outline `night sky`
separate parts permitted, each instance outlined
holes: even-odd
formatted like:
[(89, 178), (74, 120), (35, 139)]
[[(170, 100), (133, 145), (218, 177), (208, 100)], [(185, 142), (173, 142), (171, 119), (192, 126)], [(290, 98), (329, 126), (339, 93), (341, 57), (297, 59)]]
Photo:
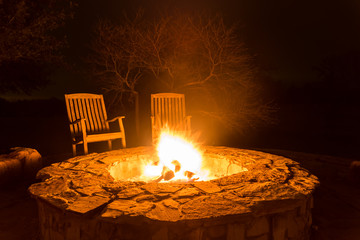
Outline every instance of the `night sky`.
[[(286, 0), (266, 1), (257, 0), (247, 1), (225, 0), (170, 1), (162, 0), (152, 1), (140, 0), (132, 1), (89, 0), (80, 2), (74, 20), (69, 24), (68, 35), (70, 46), (69, 60), (81, 65), (81, 61), (87, 56), (87, 49), (91, 35), (92, 28), (99, 18), (106, 18), (115, 19), (124, 12), (131, 15), (135, 13), (138, 8), (143, 8), (148, 15), (156, 14), (167, 9), (188, 12), (209, 12), (222, 14), (228, 23), (236, 23), (239, 27), (239, 35), (245, 42), (251, 54), (255, 56), (260, 70), (273, 80), (298, 85), (319, 80), (314, 67), (320, 64), (323, 58), (359, 51), (360, 45), (360, 2), (355, 0), (329, 1), (322, 0), (316, 1), (290, 1)], [(33, 93), (32, 98), (54, 97), (62, 98), (65, 92), (90, 91), (97, 86), (80, 73), (65, 71), (60, 69), (53, 74), (51, 84), (43, 90)], [(16, 96), (22, 99), (26, 96)]]
[[(232, 138), (226, 139), (221, 144), (239, 147), (254, 147), (288, 149), (356, 157), (360, 156), (357, 150), (360, 143), (359, 111), (360, 71), (360, 1), (356, 0), (329, 1), (325, 0), (309, 1), (300, 1), (278, 0), (274, 1), (252, 0), (186, 0), (180, 1), (170, 0), (134, 0), (130, 1), (108, 0), (80, 0), (75, 16), (66, 29), (70, 47), (67, 51), (66, 60), (71, 67), (67, 69), (59, 68), (52, 74), (50, 84), (42, 90), (36, 91), (30, 96), (9, 94), (0, 96), (8, 100), (31, 99), (47, 99), (56, 98), (54, 102), (44, 103), (38, 102), (42, 107), (27, 103), (19, 104), (19, 110), (11, 108), (15, 103), (8, 108), (8, 113), (3, 110), (3, 126), (15, 125), (12, 119), (21, 119), (25, 116), (36, 123), (43, 121), (40, 134), (37, 127), (19, 129), (22, 138), (14, 136), (10, 139), (3, 139), (3, 148), (19, 145), (34, 147), (44, 152), (55, 152), (70, 151), (70, 146), (59, 146), (47, 141), (47, 134), (53, 129), (54, 123), (48, 124), (48, 118), (54, 120), (59, 131), (56, 142), (69, 143), (67, 119), (65, 115), (64, 94), (80, 92), (102, 93), (100, 82), (95, 82), (88, 73), (91, 69), (84, 61), (89, 55), (89, 46), (95, 24), (102, 18), (117, 20), (125, 12), (130, 16), (135, 14), (140, 7), (144, 10), (146, 16), (155, 16), (162, 12), (208, 13), (213, 14), (218, 13), (222, 15), (226, 23), (238, 25), (238, 35), (245, 43), (249, 51), (254, 57), (259, 74), (258, 79), (263, 84), (264, 96), (269, 97), (277, 109), (275, 113), (275, 124), (269, 124), (263, 128), (250, 129), (244, 134), (233, 134)], [(336, 59), (333, 70), (340, 69), (341, 76), (334, 79), (321, 78), (318, 69), (326, 59)], [(127, 117), (127, 126), (132, 124), (130, 111), (121, 110)], [(149, 124), (148, 115), (143, 115), (143, 124)], [(52, 108), (53, 115), (49, 114), (48, 103), (56, 106)], [(140, 101), (149, 102), (148, 96), (140, 96)], [(34, 134), (39, 136), (39, 143), (35, 143), (32, 138)], [(11, 128), (5, 128), (5, 136), (10, 135)], [(146, 104), (140, 104), (146, 114)], [(8, 118), (7, 114), (13, 114), (12, 118)], [(223, 128), (215, 128), (223, 132)]]

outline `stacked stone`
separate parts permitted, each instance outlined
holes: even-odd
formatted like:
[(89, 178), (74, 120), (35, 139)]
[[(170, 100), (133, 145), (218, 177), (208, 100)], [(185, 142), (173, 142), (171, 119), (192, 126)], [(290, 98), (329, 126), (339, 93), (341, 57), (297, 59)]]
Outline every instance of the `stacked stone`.
[(255, 151), (237, 149), (222, 147), (204, 147), (204, 157), (216, 155), (245, 166), (249, 170), (210, 181), (186, 183), (173, 182), (167, 183), (153, 183), (122, 181), (114, 181), (109, 173), (108, 168), (117, 161), (127, 161), (135, 156), (150, 157), (155, 153), (151, 147), (139, 147), (77, 157), (50, 166), (41, 170), (37, 176), (44, 181), (32, 185), (29, 190), (38, 201), (41, 232), (42, 238), (59, 240), (66, 239), (165, 239), (194, 239), (198, 240), (235, 239), (253, 240), (272, 239), (308, 239), (311, 222), (312, 193), (318, 183), (317, 178), (291, 159)]

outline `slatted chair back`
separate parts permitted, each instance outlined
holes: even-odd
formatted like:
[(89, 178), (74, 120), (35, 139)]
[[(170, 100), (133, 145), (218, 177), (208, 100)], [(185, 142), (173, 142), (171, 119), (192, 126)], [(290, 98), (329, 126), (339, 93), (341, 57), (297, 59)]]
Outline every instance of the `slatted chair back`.
[(172, 93), (158, 93), (156, 94), (151, 94), (151, 110), (152, 126), (153, 144), (158, 135), (160, 130), (166, 127), (173, 131), (183, 132), (190, 131), (190, 117), (186, 116), (185, 107), (185, 98), (184, 94)]
[[(87, 132), (91, 134), (92, 133), (98, 133), (109, 132), (109, 125), (107, 121), (107, 115), (104, 102), (103, 95), (83, 93), (79, 93), (75, 94), (65, 94), (65, 98), (67, 110), (68, 117), (71, 123), (82, 118), (86, 119), (85, 123)], [(82, 134), (79, 124), (70, 125), (70, 129), (72, 136), (78, 136)]]

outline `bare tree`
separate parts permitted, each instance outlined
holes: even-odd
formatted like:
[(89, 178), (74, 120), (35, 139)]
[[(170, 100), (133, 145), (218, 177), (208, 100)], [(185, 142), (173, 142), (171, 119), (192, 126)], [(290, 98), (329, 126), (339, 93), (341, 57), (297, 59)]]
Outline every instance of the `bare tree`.
[(165, 15), (145, 21), (139, 13), (133, 21), (127, 18), (119, 24), (115, 24), (108, 22), (99, 24), (97, 31), (97, 39), (92, 47), (98, 55), (93, 60), (99, 68), (103, 70), (101, 73), (107, 81), (105, 83), (108, 89), (121, 93), (130, 92), (136, 96), (137, 83), (141, 80), (153, 81), (154, 85), (158, 85), (162, 91), (181, 92), (187, 93), (197, 100), (198, 111), (219, 121), (229, 128), (240, 130), (246, 125), (252, 125), (269, 119), (270, 106), (262, 102), (258, 92), (259, 88), (253, 81), (255, 71), (251, 63), (251, 57), (247, 54), (245, 46), (238, 38), (236, 26), (227, 26), (221, 16), (203, 16), (198, 17), (190, 15)]

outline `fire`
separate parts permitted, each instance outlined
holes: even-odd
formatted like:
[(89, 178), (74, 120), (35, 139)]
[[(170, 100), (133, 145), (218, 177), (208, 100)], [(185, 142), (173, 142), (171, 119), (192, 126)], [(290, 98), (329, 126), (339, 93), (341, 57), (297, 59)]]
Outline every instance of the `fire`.
[(194, 145), (194, 144), (179, 135), (174, 134), (169, 131), (163, 131), (160, 136), (157, 148), (159, 162), (153, 164), (149, 164), (145, 166), (143, 174), (148, 177), (155, 178), (155, 181), (168, 180), (207, 180), (208, 171), (202, 169), (202, 156), (199, 150)]
[(115, 181), (138, 181), (151, 182), (174, 181), (192, 182), (195, 181), (206, 181), (219, 178), (249, 170), (243, 164), (240, 156), (233, 156), (229, 158), (224, 155), (228, 150), (221, 150), (221, 148), (216, 151), (209, 150), (209, 147), (203, 146), (200, 151), (199, 145), (195, 144), (187, 138), (183, 136), (175, 134), (166, 129), (160, 135), (156, 150), (158, 151), (156, 155), (151, 147), (147, 149), (151, 151), (140, 151), (140, 153), (127, 155), (121, 159), (123, 160), (113, 162), (109, 167), (108, 171)]

